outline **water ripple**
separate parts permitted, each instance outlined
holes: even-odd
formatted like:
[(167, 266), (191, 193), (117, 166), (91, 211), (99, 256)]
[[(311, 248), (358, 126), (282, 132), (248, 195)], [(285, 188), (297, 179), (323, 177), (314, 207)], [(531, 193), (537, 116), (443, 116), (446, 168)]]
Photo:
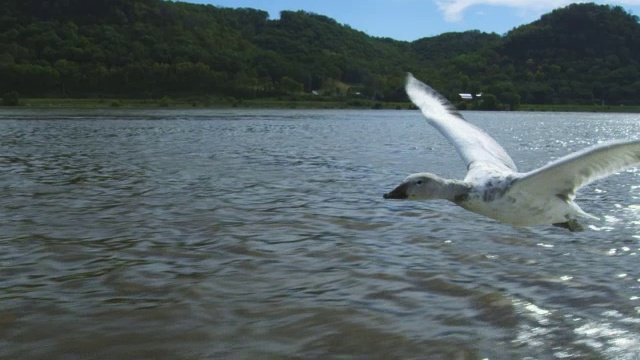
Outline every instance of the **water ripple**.
[[(640, 233), (637, 215), (638, 172), (627, 171), (584, 188), (578, 198), (585, 210), (602, 217), (581, 234), (551, 227), (515, 229), (472, 214), (446, 202), (413, 203), (384, 201), (381, 195), (411, 172), (427, 170), (455, 178), (464, 175), (464, 167), (452, 147), (414, 112), (368, 111), (229, 111), (83, 111), (51, 112), (25, 110), (0, 112), (0, 217), (0, 358), (245, 358), (249, 357), (352, 358), (637, 358), (640, 332), (640, 274), (637, 269)], [(467, 113), (468, 119), (496, 136), (525, 171), (584, 146), (637, 133), (636, 115)]]

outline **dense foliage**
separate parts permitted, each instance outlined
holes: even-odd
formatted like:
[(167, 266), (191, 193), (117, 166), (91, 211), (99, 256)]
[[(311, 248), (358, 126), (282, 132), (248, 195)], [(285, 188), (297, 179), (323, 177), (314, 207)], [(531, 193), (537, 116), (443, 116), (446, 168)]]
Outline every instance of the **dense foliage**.
[(9, 0), (0, 10), (0, 94), (16, 92), (23, 96), (85, 97), (104, 96), (151, 97), (205, 95), (242, 98), (318, 93), (328, 96), (357, 98), (362, 97), (390, 101), (406, 99), (402, 87), (405, 72), (411, 71), (457, 102), (457, 93), (482, 93), (496, 105), (517, 107), (519, 103), (579, 103), (640, 104), (640, 29), (637, 18), (618, 7), (590, 4), (575, 4), (553, 11), (530, 24), (519, 27), (502, 36), (475, 31), (443, 34), (409, 43), (385, 38), (375, 38), (323, 16), (304, 12), (282, 12), (279, 20), (270, 20), (266, 12), (250, 9), (234, 9), (159, 0)]

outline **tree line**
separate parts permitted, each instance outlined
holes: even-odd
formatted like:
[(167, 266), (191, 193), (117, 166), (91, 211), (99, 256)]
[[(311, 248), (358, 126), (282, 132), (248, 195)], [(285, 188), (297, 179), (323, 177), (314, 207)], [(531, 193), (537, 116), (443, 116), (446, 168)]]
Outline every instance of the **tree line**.
[(405, 73), (409, 71), (430, 83), (454, 102), (460, 101), (458, 93), (484, 94), (484, 106), (517, 108), (518, 104), (640, 104), (640, 28), (637, 17), (616, 6), (589, 4), (574, 4), (552, 11), (532, 23), (518, 27), (502, 35), (474, 31), (447, 33), (410, 42), (373, 37), (321, 15), (298, 11), (283, 11), (278, 20), (271, 20), (266, 12), (253, 9), (232, 9), (205, 5), (155, 0), (22, 0), (8, 2), (0, 12), (0, 93), (14, 92), (30, 97), (98, 97), (103, 96), (151, 98), (203, 95), (241, 98), (252, 98), (307, 94), (344, 98), (367, 98), (382, 101), (405, 101), (403, 86)]

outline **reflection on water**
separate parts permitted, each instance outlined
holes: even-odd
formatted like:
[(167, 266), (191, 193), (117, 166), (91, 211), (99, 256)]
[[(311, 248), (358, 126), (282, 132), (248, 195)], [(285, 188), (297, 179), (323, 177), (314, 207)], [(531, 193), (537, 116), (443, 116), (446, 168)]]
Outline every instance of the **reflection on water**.
[[(448, 177), (462, 177), (465, 168), (452, 147), (413, 111), (163, 111), (47, 112), (24, 110), (0, 113), (0, 291), (0, 358), (223, 358), (274, 357), (417, 358), (600, 358), (637, 359), (640, 355), (640, 275), (637, 264), (640, 251), (640, 177), (634, 169), (592, 184), (578, 195), (582, 208), (602, 219), (589, 222), (585, 233), (572, 233), (553, 227), (516, 229), (467, 212), (445, 202), (394, 202), (380, 196), (409, 173), (428, 170)], [(517, 113), (469, 113), (465, 116), (498, 138), (524, 172), (598, 141), (638, 135), (638, 115)]]

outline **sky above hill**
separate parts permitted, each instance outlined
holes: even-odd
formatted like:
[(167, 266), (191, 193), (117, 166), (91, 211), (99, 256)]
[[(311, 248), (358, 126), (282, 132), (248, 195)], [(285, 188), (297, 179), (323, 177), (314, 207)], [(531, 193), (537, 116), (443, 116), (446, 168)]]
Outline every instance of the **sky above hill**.
[[(393, 39), (411, 41), (448, 32), (459, 32), (469, 30), (478, 30), (503, 34), (516, 27), (536, 20), (543, 14), (577, 1), (557, 0), (181, 0), (188, 2), (235, 8), (242, 7), (259, 9), (267, 11), (272, 19), (278, 19), (281, 10), (302, 10), (327, 16), (341, 23), (376, 37), (388, 37)], [(640, 16), (640, 0), (620, 0), (604, 2), (605, 1), (589, 1), (601, 4), (620, 5), (632, 14)]]

